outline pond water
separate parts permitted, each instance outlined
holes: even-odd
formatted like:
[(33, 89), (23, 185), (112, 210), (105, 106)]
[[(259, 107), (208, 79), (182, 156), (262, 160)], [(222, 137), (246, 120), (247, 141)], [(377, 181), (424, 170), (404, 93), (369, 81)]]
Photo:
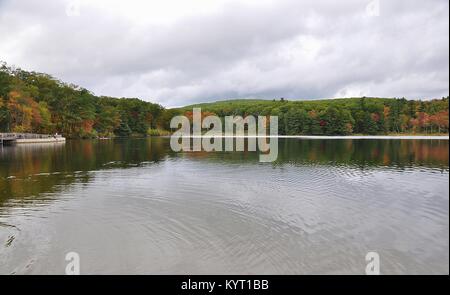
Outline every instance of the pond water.
[(0, 274), (64, 274), (67, 263), (65, 257), (68, 252), (79, 253), (81, 274), (365, 274), (366, 263), (365, 255), (374, 250), (380, 257), (382, 274), (449, 274), (449, 140), (319, 139), (280, 139), (278, 159), (272, 163), (259, 163), (257, 152), (176, 153), (171, 151), (168, 138), (89, 140), (69, 140), (65, 143), (9, 146), (0, 148)]

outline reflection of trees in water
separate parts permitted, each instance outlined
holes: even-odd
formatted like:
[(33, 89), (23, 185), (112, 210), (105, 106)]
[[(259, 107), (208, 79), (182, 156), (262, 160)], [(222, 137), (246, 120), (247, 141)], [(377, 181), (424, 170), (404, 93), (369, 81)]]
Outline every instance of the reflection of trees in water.
[[(278, 158), (275, 164), (291, 163), (292, 164), (315, 164), (348, 165), (359, 167), (393, 166), (401, 168), (406, 167), (421, 166), (431, 168), (435, 168), (448, 169), (449, 159), (448, 146), (448, 140), (393, 140), (349, 139), (279, 139), (278, 149), (279, 147)], [(182, 155), (191, 159), (204, 159), (209, 161), (238, 162), (242, 164), (249, 163), (258, 163), (258, 152), (224, 152), (218, 153), (195, 152), (183, 153)]]
[(279, 162), (289, 161), (290, 162), (311, 162), (363, 166), (394, 166), (398, 167), (419, 166), (423, 166), (431, 168), (448, 168), (448, 140), (374, 140), (364, 139), (356, 140), (345, 139), (341, 140), (281, 140), (279, 146)]
[[(0, 208), (8, 199), (19, 199), (25, 203), (27, 197), (31, 201), (42, 193), (53, 193), (67, 185), (75, 183), (88, 183), (92, 176), (87, 172), (97, 170), (135, 167), (144, 163), (161, 161), (167, 157), (178, 157), (220, 163), (258, 164), (258, 152), (217, 152), (213, 153), (197, 152), (175, 153), (170, 150), (169, 138), (148, 138), (146, 139), (122, 139), (98, 141), (88, 140), (67, 141), (66, 144), (53, 144), (21, 145), (0, 149)], [(420, 166), (448, 170), (449, 161), (448, 140), (371, 140), (367, 139), (355, 140), (346, 139), (340, 140), (331, 140), (279, 139), (279, 149), (277, 165), (285, 163), (298, 164), (349, 165), (366, 169), (370, 167), (384, 166), (407, 167)]]
[(23, 202), (32, 202), (34, 198), (43, 193), (53, 193), (67, 185), (75, 183), (88, 183), (92, 177), (88, 171), (116, 168), (127, 168), (151, 161), (156, 162), (167, 156), (167, 147), (162, 139), (124, 140), (114, 140), (100, 141), (86, 140), (68, 141), (64, 144), (50, 144), (22, 145), (0, 148), (0, 208), (9, 199), (19, 199)]

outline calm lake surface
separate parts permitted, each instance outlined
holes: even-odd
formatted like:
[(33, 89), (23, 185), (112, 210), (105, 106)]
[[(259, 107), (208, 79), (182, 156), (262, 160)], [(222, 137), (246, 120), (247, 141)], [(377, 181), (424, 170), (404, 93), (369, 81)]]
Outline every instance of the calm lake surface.
[(64, 144), (23, 145), (0, 148), (0, 274), (65, 274), (65, 254), (72, 251), (80, 254), (81, 274), (364, 274), (366, 266), (365, 256), (368, 251), (377, 251), (381, 257), (381, 274), (449, 274), (449, 140), (350, 140), (280, 139), (278, 160), (273, 163), (259, 163), (256, 152), (214, 153), (173, 153), (166, 138), (143, 139), (90, 141), (86, 140), (68, 141)]

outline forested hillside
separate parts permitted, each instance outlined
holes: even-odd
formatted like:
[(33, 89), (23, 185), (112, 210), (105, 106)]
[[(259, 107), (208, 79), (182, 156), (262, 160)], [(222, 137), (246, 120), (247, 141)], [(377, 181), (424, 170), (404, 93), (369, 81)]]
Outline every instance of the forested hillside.
[(331, 135), (403, 133), (422, 134), (449, 133), (449, 98), (429, 100), (415, 100), (380, 98), (356, 98), (292, 101), (283, 99), (265, 100), (231, 100), (193, 105), (176, 109), (165, 109), (160, 105), (143, 101), (136, 98), (119, 98), (96, 96), (82, 87), (65, 83), (45, 74), (9, 68), (4, 64), (0, 64), (0, 132), (60, 133), (69, 138), (92, 138), (103, 136), (158, 135), (164, 130), (170, 130), (170, 121), (173, 116), (181, 114), (192, 116), (192, 107), (201, 107), (204, 115), (213, 114), (223, 117), (229, 115), (279, 116), (279, 134), (294, 135)]
[(193, 105), (180, 109), (187, 112), (194, 107), (201, 107), (203, 112), (215, 113), (219, 116), (234, 115), (271, 115), (279, 117), (279, 134), (288, 135), (338, 135), (361, 134), (416, 133), (426, 134), (439, 133), (448, 133), (449, 125), (449, 97), (425, 101), (415, 100), (380, 98), (363, 98), (328, 99), (318, 100), (288, 101), (284, 99), (272, 100), (233, 100)]
[(162, 106), (140, 100), (136, 98), (124, 98), (100, 97), (93, 95), (90, 91), (72, 84), (67, 84), (45, 74), (9, 68), (4, 64), (0, 64), (0, 132), (60, 133), (69, 138), (91, 138), (99, 136), (128, 136), (134, 134), (147, 134), (147, 129), (156, 127), (158, 118), (164, 110)]

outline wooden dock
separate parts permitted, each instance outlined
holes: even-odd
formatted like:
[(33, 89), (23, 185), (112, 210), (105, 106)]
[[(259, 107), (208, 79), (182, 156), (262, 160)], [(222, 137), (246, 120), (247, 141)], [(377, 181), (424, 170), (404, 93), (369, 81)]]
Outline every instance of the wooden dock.
[(1, 146), (14, 143), (16, 141), (17, 137), (15, 133), (0, 133), (0, 146)]
[(24, 143), (33, 143), (56, 142), (61, 142), (65, 141), (65, 138), (58, 134), (53, 135), (45, 134), (18, 133), (0, 133), (0, 146), (7, 145), (19, 144)]

